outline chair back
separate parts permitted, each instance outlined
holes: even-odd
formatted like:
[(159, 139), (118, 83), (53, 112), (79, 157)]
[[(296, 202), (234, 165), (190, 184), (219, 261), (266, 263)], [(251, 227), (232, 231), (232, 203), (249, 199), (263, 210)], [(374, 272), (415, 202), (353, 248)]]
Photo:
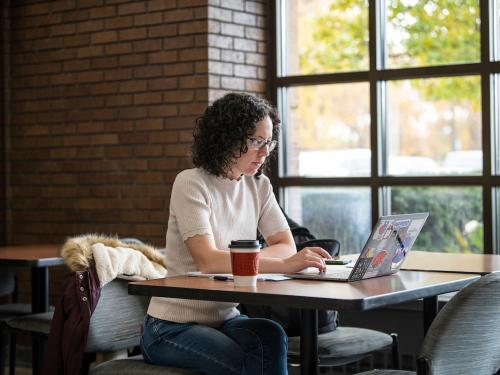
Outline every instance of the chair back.
[(15, 275), (13, 271), (5, 268), (0, 268), (0, 295), (1, 297), (10, 295), (14, 293), (16, 288), (16, 284)]
[(464, 288), (451, 299), (439, 313), (429, 329), (424, 340), (419, 357), (419, 373), (447, 375), (463, 374), (490, 375), (496, 372), (500, 365), (500, 273), (496, 272), (482, 277), (477, 281)]
[(142, 334), (142, 326), (144, 318), (146, 314), (149, 302), (149, 297), (133, 295), (128, 295), (128, 281), (121, 279), (115, 279), (101, 288), (101, 295), (94, 312), (91, 317), (87, 344), (86, 353), (115, 351), (133, 347), (139, 345), (140, 338)]

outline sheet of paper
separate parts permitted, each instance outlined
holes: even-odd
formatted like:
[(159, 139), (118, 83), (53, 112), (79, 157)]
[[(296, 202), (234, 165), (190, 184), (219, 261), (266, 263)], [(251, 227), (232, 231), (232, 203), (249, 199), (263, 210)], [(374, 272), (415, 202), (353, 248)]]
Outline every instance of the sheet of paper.
[[(216, 273), (218, 274), (210, 274), (198, 272), (189, 272), (185, 275), (195, 277), (202, 277), (219, 280), (233, 280), (233, 274)], [(258, 280), (269, 281), (279, 281), (291, 279), (283, 274), (265, 274), (259, 274), (257, 278)]]

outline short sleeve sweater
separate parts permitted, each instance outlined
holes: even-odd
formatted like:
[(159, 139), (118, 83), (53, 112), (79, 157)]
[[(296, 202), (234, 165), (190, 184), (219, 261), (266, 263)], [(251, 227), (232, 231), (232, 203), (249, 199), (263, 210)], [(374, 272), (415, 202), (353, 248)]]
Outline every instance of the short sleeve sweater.
[[(197, 270), (194, 260), (184, 242), (191, 237), (202, 234), (212, 235), (218, 249), (227, 250), (231, 240), (246, 239), (256, 239), (257, 228), (265, 238), (290, 228), (276, 201), (269, 179), (263, 175), (258, 178), (251, 176), (244, 176), (239, 180), (231, 180), (214, 176), (199, 167), (183, 171), (177, 175), (173, 185), (170, 204), (170, 213), (166, 238), (166, 259), (168, 276), (178, 275)], [(237, 303), (232, 303), (152, 297), (147, 314), (157, 318), (181, 323), (188, 322), (195, 322), (212, 326), (220, 325), (224, 321), (238, 315)]]

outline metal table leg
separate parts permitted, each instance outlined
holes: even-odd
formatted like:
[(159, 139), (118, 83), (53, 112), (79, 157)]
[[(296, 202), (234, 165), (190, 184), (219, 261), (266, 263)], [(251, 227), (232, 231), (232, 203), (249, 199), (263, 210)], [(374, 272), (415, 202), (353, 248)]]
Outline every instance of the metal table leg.
[(423, 313), (424, 325), (423, 323), (424, 331), (424, 337), (427, 332), (431, 324), (436, 316), (438, 312), (438, 296), (431, 296), (433, 297), (428, 297), (423, 299)]
[(316, 309), (301, 309), (301, 332), (300, 351), (301, 375), (318, 375), (318, 314)]
[[(49, 311), (49, 295), (48, 291), (49, 283), (48, 267), (41, 267), (37, 268), (33, 267), (31, 270), (31, 282), (32, 304), (32, 313), (39, 313)], [(45, 340), (39, 338), (32, 335), (32, 370), (33, 375), (38, 375), (42, 373), (43, 362), (46, 346)]]

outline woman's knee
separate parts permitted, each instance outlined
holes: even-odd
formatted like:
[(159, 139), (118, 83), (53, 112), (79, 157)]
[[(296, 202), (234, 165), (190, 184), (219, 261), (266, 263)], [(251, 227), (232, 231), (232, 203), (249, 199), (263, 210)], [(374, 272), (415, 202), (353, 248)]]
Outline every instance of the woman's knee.
[(288, 340), (286, 333), (280, 324), (272, 320), (260, 318), (251, 318), (247, 319), (241, 319), (234, 328), (236, 329), (235, 335), (237, 336), (241, 335), (243, 330), (249, 332), (250, 336), (254, 336), (257, 341), (261, 344), (275, 348), (275, 350), (282, 351), (286, 353)]

